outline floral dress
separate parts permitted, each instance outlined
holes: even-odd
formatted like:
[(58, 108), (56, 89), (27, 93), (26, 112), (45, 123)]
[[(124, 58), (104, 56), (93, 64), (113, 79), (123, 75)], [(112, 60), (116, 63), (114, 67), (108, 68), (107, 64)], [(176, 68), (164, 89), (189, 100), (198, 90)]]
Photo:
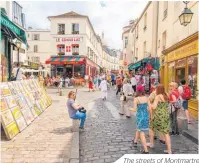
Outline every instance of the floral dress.
[(168, 134), (170, 129), (170, 121), (168, 109), (168, 102), (159, 102), (154, 112), (154, 115), (152, 121), (150, 123), (150, 128), (156, 131), (158, 131), (164, 134)]
[(136, 125), (137, 131), (142, 131), (144, 132), (149, 130), (149, 119), (148, 104), (146, 103), (142, 103), (144, 104), (138, 104), (137, 106), (136, 121)]

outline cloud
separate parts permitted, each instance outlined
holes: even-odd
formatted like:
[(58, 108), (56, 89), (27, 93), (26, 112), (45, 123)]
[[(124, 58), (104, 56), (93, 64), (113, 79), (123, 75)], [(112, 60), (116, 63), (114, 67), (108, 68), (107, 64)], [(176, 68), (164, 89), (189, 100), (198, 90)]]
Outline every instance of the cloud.
[(122, 42), (121, 38), (122, 34), (122, 27), (128, 25), (130, 19), (134, 19), (139, 17), (144, 8), (148, 2), (146, 1), (88, 1), (36, 1), (32, 2), (28, 1), (20, 1), (19, 4), (23, 6), (23, 11), (26, 16), (26, 21), (27, 27), (32, 26), (30, 27), (42, 29), (50, 28), (50, 23), (47, 18), (49, 16), (61, 14), (71, 11), (73, 11), (84, 15), (88, 15), (90, 19), (96, 33), (101, 35), (102, 32), (104, 32), (105, 38), (106, 41), (111, 48), (122, 49)]

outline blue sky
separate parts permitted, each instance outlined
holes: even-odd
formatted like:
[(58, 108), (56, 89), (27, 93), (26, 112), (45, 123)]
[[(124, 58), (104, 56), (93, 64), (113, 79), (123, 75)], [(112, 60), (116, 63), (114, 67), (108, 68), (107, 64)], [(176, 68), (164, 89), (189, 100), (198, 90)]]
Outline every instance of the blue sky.
[(26, 16), (26, 25), (27, 27), (31, 26), (32, 28), (39, 29), (50, 29), (50, 23), (46, 17), (61, 14), (72, 11), (79, 13), (79, 14), (88, 15), (96, 33), (101, 35), (102, 32), (104, 32), (105, 39), (107, 43), (111, 48), (122, 49), (122, 27), (128, 25), (129, 20), (139, 17), (141, 13), (145, 7), (148, 1), (99, 1), (92, 0), (88, 1), (21, 1), (17, 2), (23, 7), (23, 12)]

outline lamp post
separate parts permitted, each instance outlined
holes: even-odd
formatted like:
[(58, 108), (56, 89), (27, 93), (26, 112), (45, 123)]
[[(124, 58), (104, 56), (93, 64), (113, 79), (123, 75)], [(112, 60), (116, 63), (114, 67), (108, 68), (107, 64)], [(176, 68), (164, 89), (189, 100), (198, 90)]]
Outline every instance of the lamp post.
[(16, 44), (17, 50), (18, 50), (17, 59), (18, 65), (19, 63), (19, 50), (21, 47), (21, 42), (17, 40), (15, 44)]
[(192, 19), (193, 13), (189, 8), (188, 10), (187, 3), (188, 5), (189, 1), (183, 1), (183, 4), (184, 2), (186, 6), (183, 11), (179, 17), (179, 22), (180, 20), (181, 25), (186, 26), (190, 23)]

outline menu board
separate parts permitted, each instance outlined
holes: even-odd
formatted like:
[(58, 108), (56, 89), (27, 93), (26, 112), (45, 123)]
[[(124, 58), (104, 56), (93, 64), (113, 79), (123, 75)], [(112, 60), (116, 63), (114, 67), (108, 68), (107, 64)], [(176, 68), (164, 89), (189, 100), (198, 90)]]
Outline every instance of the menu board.
[(2, 83), (0, 86), (0, 95), (1, 95), (0, 99), (1, 115), (3, 127), (7, 136), (8, 139), (12, 139), (15, 135), (22, 131), (36, 118), (48, 107), (51, 103), (52, 102), (50, 98), (47, 94), (45, 89), (43, 87), (39, 86), (38, 82), (36, 79), (33, 79), (29, 80), (15, 81)]

